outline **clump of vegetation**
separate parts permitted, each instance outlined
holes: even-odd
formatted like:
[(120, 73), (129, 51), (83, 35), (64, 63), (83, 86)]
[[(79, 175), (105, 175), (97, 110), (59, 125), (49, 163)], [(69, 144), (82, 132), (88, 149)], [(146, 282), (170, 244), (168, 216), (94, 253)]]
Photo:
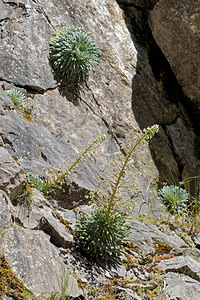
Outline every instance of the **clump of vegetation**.
[(77, 223), (77, 236), (79, 237), (83, 250), (94, 257), (103, 260), (107, 262), (113, 262), (117, 263), (121, 252), (122, 245), (128, 235), (130, 231), (130, 227), (125, 224), (125, 220), (123, 216), (117, 212), (113, 213), (112, 215), (108, 214), (107, 208), (104, 206), (94, 210), (90, 213), (84, 214), (81, 218)]
[(90, 36), (90, 33), (86, 32), (83, 28), (70, 26), (61, 31), (55, 33), (49, 42), (50, 46), (50, 58), (54, 69), (58, 75), (68, 83), (75, 83), (84, 82), (87, 78), (89, 70), (94, 70), (94, 65), (99, 62), (99, 57), (101, 53), (99, 48)]
[(37, 175), (35, 175), (30, 172), (29, 171), (26, 175), (27, 180), (31, 187), (33, 187), (37, 189), (43, 193), (43, 194), (47, 195), (49, 194), (51, 190), (49, 186), (46, 181), (42, 179)]
[(26, 99), (23, 93), (15, 89), (11, 89), (9, 90), (5, 90), (6, 95), (11, 99), (17, 110), (19, 110), (19, 111), (23, 112), (26, 105)]
[(4, 90), (6, 94), (12, 101), (15, 107), (18, 111), (22, 113), (25, 119), (30, 122), (33, 122), (31, 115), (31, 114), (30, 110), (26, 108), (26, 98), (23, 93), (15, 89), (11, 89), (9, 90), (5, 88), (4, 89)]
[(168, 211), (173, 215), (182, 216), (186, 214), (186, 210), (189, 197), (189, 196), (186, 190), (177, 186), (171, 185), (169, 186), (165, 186), (159, 190), (158, 189), (158, 194), (160, 199), (166, 206)]
[(130, 227), (125, 224), (125, 219), (123, 213), (129, 204), (124, 198), (128, 191), (135, 190), (135, 185), (131, 186), (130, 181), (126, 179), (129, 178), (129, 172), (133, 166), (133, 158), (136, 150), (140, 145), (143, 150), (144, 145), (149, 141), (158, 130), (158, 126), (156, 125), (146, 129), (133, 140), (129, 140), (127, 146), (122, 147), (127, 155), (120, 154), (116, 154), (116, 160), (111, 160), (112, 167), (105, 171), (107, 176), (103, 179), (101, 186), (101, 190), (95, 191), (91, 193), (91, 197), (97, 205), (97, 208), (87, 214), (83, 214), (77, 224), (76, 232), (82, 248), (86, 253), (98, 260), (99, 259), (108, 263), (117, 263), (124, 243), (130, 231)]

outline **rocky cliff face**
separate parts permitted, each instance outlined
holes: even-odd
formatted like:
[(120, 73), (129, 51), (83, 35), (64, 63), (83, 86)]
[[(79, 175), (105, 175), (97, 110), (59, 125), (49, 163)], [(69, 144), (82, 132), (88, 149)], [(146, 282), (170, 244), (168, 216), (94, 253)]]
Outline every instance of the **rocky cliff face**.
[[(135, 276), (149, 286), (148, 290), (157, 290), (154, 295), (161, 293), (157, 282), (152, 285), (150, 271), (146, 273), (142, 267), (142, 260), (136, 252), (130, 250), (131, 259), (138, 258), (136, 266), (128, 261), (116, 269), (106, 270), (101, 266), (95, 265), (77, 251), (73, 235), (79, 211), (90, 208), (81, 205), (86, 203), (85, 194), (97, 185), (98, 177), (114, 152), (122, 150), (121, 146), (130, 136), (155, 123), (160, 125), (160, 131), (153, 139), (147, 152), (143, 154), (143, 165), (139, 167), (140, 176), (136, 178), (137, 186), (141, 192), (136, 198), (136, 204), (133, 213), (134, 218), (141, 213), (149, 215), (149, 203), (155, 202), (153, 214), (158, 216), (162, 213), (161, 206), (153, 188), (153, 179), (164, 181), (173, 177), (176, 182), (186, 176), (197, 175), (198, 159), (195, 153), (195, 140), (198, 127), (191, 112), (187, 110), (185, 94), (193, 102), (198, 89), (197, 63), (195, 55), (187, 61), (188, 68), (182, 73), (182, 55), (178, 55), (179, 60), (174, 57), (176, 51), (166, 46), (175, 46), (177, 23), (172, 23), (170, 29), (161, 16), (165, 8), (160, 9), (161, 5), (165, 5), (162, 0), (153, 8), (157, 1), (130, 1), (90, 0), (84, 1), (48, 0), (18, 0), (12, 1), (0, 0), (0, 163), (0, 178), (1, 200), (0, 224), (5, 232), (2, 242), (4, 254), (13, 271), (33, 294), (47, 296), (53, 291), (60, 290), (57, 278), (61, 278), (64, 270), (76, 269), (76, 277), (70, 275), (68, 293), (74, 297), (87, 297), (86, 285), (99, 285), (114, 276), (121, 278)], [(57, 80), (49, 62), (49, 40), (55, 32), (69, 25), (80, 26), (91, 32), (93, 38), (99, 46), (102, 52), (100, 64), (96, 68), (96, 72), (90, 74), (87, 84), (81, 86), (78, 90)], [(106, 135), (106, 140), (97, 151), (94, 160), (88, 163), (85, 169), (79, 170), (73, 187), (64, 198), (47, 201), (39, 191), (34, 190), (34, 204), (28, 214), (15, 206), (15, 198), (23, 189), (27, 172), (40, 175), (53, 166), (57, 166), (70, 158), (95, 137), (102, 134)], [(131, 224), (132, 230), (131, 242), (138, 251), (160, 253), (154, 248), (157, 243), (171, 246), (170, 258), (176, 253), (182, 256), (189, 246), (174, 232), (178, 229), (173, 226), (167, 234), (160, 231), (156, 225), (140, 220), (132, 220)], [(12, 102), (3, 90), (15, 88), (25, 94), (27, 101), (27, 107), (33, 117), (31, 122), (16, 110)], [(191, 25), (194, 20), (192, 13), (188, 13), (190, 26), (184, 25), (190, 33), (184, 32), (184, 41), (196, 41), (197, 27)], [(186, 275), (197, 274), (195, 262), (192, 258), (190, 266), (193, 271), (188, 271), (187, 262), (181, 263), (181, 267), (166, 267), (174, 275), (182, 267)], [(194, 286), (197, 300), (200, 292), (199, 277), (195, 275), (189, 288), (187, 281), (181, 281), (187, 291)], [(174, 296), (178, 288), (170, 283), (170, 278), (165, 275), (168, 286), (166, 290)], [(154, 10), (150, 11), (150, 22), (153, 34), (163, 53), (163, 55), (154, 41), (147, 23), (150, 8)], [(130, 285), (130, 299), (139, 299), (134, 285)], [(182, 16), (182, 12), (174, 1), (173, 12)], [(159, 299), (170, 299), (165, 292)], [(190, 10), (196, 16), (196, 8), (192, 6)], [(61, 219), (69, 223), (70, 229), (63, 223)], [(182, 300), (191, 299), (179, 294)], [(124, 292), (123, 288), (120, 292), (128, 293), (127, 285)], [(168, 35), (174, 38), (168, 43)], [(164, 22), (156, 22), (160, 17)], [(187, 81), (188, 72), (192, 74)], [(194, 255), (199, 256), (197, 248)], [(119, 280), (118, 289), (122, 285)], [(183, 94), (177, 80), (183, 89)], [(181, 45), (180, 50), (185, 51)]]
[(156, 41), (169, 62), (171, 67), (185, 94), (193, 104), (199, 111), (199, 103), (200, 99), (199, 90), (200, 83), (199, 64), (199, 34), (200, 30), (199, 13), (199, 4), (195, 1), (181, 1), (181, 3), (175, 0), (169, 1), (163, 1), (161, 0), (155, 7), (153, 11), (151, 11), (149, 20), (153, 35)]

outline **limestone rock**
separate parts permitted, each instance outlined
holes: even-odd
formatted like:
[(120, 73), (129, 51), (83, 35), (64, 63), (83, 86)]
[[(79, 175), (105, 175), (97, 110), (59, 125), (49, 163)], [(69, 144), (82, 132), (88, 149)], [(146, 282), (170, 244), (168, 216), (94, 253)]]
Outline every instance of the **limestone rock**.
[[(16, 1), (12, 4), (8, 1), (4, 1), (5, 8), (11, 17), (12, 21), (6, 19), (0, 24), (1, 28), (2, 49), (0, 66), (1, 80), (6, 86), (10, 83), (27, 89), (27, 104), (31, 111), (34, 123), (27, 122), (22, 116), (7, 105), (9, 100), (2, 94), (1, 98), (3, 115), (0, 116), (0, 132), (6, 148), (12, 155), (16, 155), (24, 170), (39, 174), (53, 165), (57, 166), (78, 152), (80, 148), (95, 136), (103, 134), (107, 135), (107, 140), (95, 155), (95, 164), (88, 164), (76, 182), (79, 186), (89, 190), (96, 186), (100, 172), (99, 165), (104, 168), (113, 152), (119, 151), (119, 146), (127, 136), (132, 135), (140, 129), (155, 123), (164, 124), (173, 122), (179, 112), (177, 108), (166, 99), (162, 84), (155, 79), (150, 65), (147, 51), (138, 45), (135, 39), (128, 30), (121, 10), (115, 1), (111, 2), (104, 0), (100, 4), (93, 0), (87, 2), (77, 1), (69, 1), (63, 5), (60, 0), (51, 1), (28, 1), (20, 2)], [(89, 79), (86, 86), (77, 90), (68, 85), (59, 83), (55, 86), (52, 71), (49, 62), (48, 42), (53, 32), (71, 24), (84, 27), (92, 36), (99, 46), (102, 52), (100, 64), (96, 68), (96, 73), (89, 73)], [(159, 178), (157, 167), (161, 173), (168, 169), (168, 165), (173, 168), (173, 174), (178, 179), (179, 173), (176, 162), (170, 149), (166, 134), (162, 131), (162, 136), (152, 141), (154, 145), (152, 153), (148, 150), (143, 156), (143, 160), (148, 162), (148, 167), (142, 168), (142, 175), (145, 179), (138, 180), (139, 186), (143, 193), (142, 201), (152, 199), (152, 194), (148, 193), (149, 185), (153, 178)], [(84, 17), (80, 19), (80, 15), (87, 15), (87, 22)], [(2, 66), (4, 58), (7, 63)], [(161, 181), (165, 176), (160, 176)]]
[(131, 227), (131, 233), (129, 237), (129, 241), (133, 243), (136, 248), (146, 253), (151, 252), (155, 253), (153, 252), (156, 250), (152, 246), (158, 243), (165, 244), (169, 245), (173, 247), (183, 247), (187, 248), (187, 245), (181, 238), (174, 234), (168, 235), (160, 231), (157, 227), (157, 226), (145, 221), (137, 220), (129, 220), (128, 223)]
[(7, 11), (6, 10), (5, 6), (2, 0), (0, 0), (0, 21), (1, 21), (6, 18), (8, 18), (9, 15)]
[(163, 269), (168, 272), (174, 272), (187, 275), (194, 279), (198, 281), (200, 281), (200, 263), (199, 263), (189, 256), (181, 256), (170, 259), (161, 261), (159, 265), (159, 267)]
[(176, 123), (166, 126), (167, 135), (168, 134), (172, 143), (172, 147), (175, 154), (177, 155), (179, 162), (183, 169), (182, 174), (182, 178), (185, 178), (194, 175), (198, 173), (198, 162), (196, 158), (195, 151), (195, 135), (192, 129), (187, 128), (180, 117), (174, 122)]
[(164, 1), (166, 0), (160, 0), (159, 2), (150, 13), (149, 21), (154, 38), (169, 62), (172, 69), (186, 96), (195, 102), (195, 101), (200, 102), (200, 91), (199, 87), (200, 77), (200, 69), (199, 50), (200, 46), (199, 35), (200, 30), (199, 7), (198, 1), (194, 0), (184, 0), (180, 2), (176, 0)]
[(25, 181), (25, 175), (21, 168), (15, 161), (5, 148), (1, 147), (0, 148), (0, 190), (5, 191), (6, 193), (10, 198), (12, 201), (15, 197), (15, 196), (21, 192)]
[(50, 236), (50, 241), (58, 247), (68, 248), (72, 246), (74, 242), (73, 237), (66, 225), (62, 224), (56, 216), (55, 211), (48, 201), (43, 197), (39, 191), (35, 190), (33, 194), (33, 204), (28, 212), (24, 212), (22, 208), (18, 207), (18, 212), (16, 211), (14, 215), (20, 222), (24, 226), (31, 229), (43, 230), (47, 234)]
[(0, 191), (0, 208), (1, 206), (0, 213), (0, 232), (9, 225), (10, 225), (11, 221), (11, 217), (14, 209), (9, 199), (5, 193), (6, 192)]
[[(27, 288), (37, 296), (43, 294), (47, 296), (53, 292), (60, 291), (58, 281), (62, 279), (63, 274), (65, 267), (62, 260), (58, 254), (57, 248), (51, 244), (47, 235), (41, 231), (35, 231), (24, 229), (18, 226), (12, 226), (6, 233), (4, 239), (4, 253), (13, 271), (18, 278), (23, 281)], [(76, 297), (80, 296), (83, 292), (79, 289), (75, 278), (71, 276), (68, 289), (71, 296)]]
[(160, 300), (172, 300), (176, 299), (185, 300), (199, 300), (200, 298), (200, 283), (197, 281), (188, 276), (184, 275), (180, 275), (175, 273), (169, 272), (164, 276), (165, 292), (165, 293), (160, 295), (155, 299)]
[[(0, 78), (17, 85), (26, 87), (27, 86), (31, 87), (32, 89), (41, 90), (55, 86), (55, 83), (48, 58), (48, 43), (53, 31), (52, 27), (47, 21), (46, 17), (38, 10), (38, 6), (32, 1), (18, 4), (18, 1), (12, 3), (4, 1), (4, 8), (3, 12), (8, 14), (10, 18), (7, 18), (1, 22), (1, 38), (0, 61)], [(26, 22), (26, 26), (22, 25)]]

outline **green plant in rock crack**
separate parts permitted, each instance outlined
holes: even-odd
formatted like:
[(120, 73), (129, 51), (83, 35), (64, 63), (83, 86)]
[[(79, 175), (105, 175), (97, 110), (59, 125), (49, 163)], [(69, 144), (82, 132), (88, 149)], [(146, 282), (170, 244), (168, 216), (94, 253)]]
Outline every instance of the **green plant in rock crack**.
[(127, 209), (129, 202), (128, 200), (124, 200), (128, 191), (135, 191), (135, 185), (131, 186), (129, 179), (131, 174), (134, 170), (133, 159), (136, 149), (143, 149), (148, 142), (158, 130), (158, 124), (146, 129), (134, 139), (130, 139), (125, 147), (123, 147), (126, 155), (120, 154), (116, 154), (116, 159), (111, 161), (111, 167), (106, 171), (106, 175), (103, 181), (101, 181), (101, 190), (95, 191), (91, 193), (91, 197), (97, 205), (97, 208), (86, 214), (82, 214), (81, 218), (77, 222), (76, 233), (83, 251), (98, 260), (101, 260), (108, 263), (118, 263), (122, 248), (123, 245), (130, 232), (130, 227), (125, 222), (123, 211)]
[(35, 175), (30, 172), (29, 171), (26, 175), (27, 180), (31, 187), (33, 187), (37, 189), (43, 193), (43, 194), (48, 195), (51, 191), (50, 187), (49, 186), (46, 181), (42, 179), (37, 175)]
[(162, 188), (158, 190), (158, 194), (161, 201), (166, 205), (167, 209), (172, 215), (183, 216), (186, 214), (186, 210), (188, 199), (188, 194), (186, 190), (178, 187), (176, 186), (171, 185), (169, 186), (165, 186)]
[(15, 89), (11, 89), (9, 90), (5, 90), (6, 95), (11, 99), (17, 110), (19, 110), (19, 111), (23, 112), (26, 105), (26, 99), (23, 93)]
[(64, 268), (62, 275), (60, 279), (59, 280), (57, 273), (56, 275), (60, 291), (58, 292), (52, 292), (50, 297), (48, 297), (48, 300), (66, 300), (70, 299), (69, 293), (68, 292), (70, 277), (70, 272), (67, 273), (67, 275)]
[(99, 62), (99, 57), (101, 53), (98, 47), (91, 37), (90, 38), (90, 33), (86, 32), (83, 28), (71, 26), (66, 28), (62, 31), (56, 32), (52, 37), (49, 43), (50, 47), (50, 59), (52, 63), (54, 69), (58, 75), (68, 83), (75, 83), (84, 82), (87, 78), (89, 70), (94, 70), (94, 65)]
[(11, 89), (9, 90), (5, 87), (4, 86), (4, 90), (7, 95), (12, 101), (17, 111), (19, 111), (24, 117), (28, 122), (33, 122), (31, 115), (31, 111), (27, 108), (26, 107), (26, 98), (23, 93), (15, 89)]

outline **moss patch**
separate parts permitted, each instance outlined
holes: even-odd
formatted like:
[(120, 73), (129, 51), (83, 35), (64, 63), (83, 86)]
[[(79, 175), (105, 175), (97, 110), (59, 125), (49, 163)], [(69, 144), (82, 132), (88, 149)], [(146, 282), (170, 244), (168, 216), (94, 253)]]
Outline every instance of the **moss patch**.
[(24, 299), (28, 297), (30, 299), (36, 299), (27, 289), (24, 285), (17, 277), (13, 272), (4, 254), (0, 254), (0, 298), (5, 296), (6, 295), (18, 300)]

